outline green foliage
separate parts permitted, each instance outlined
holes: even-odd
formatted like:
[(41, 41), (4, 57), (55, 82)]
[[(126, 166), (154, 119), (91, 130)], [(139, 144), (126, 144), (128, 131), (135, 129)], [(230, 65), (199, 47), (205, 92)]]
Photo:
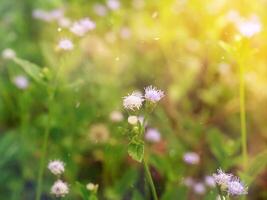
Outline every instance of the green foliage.
[(128, 146), (128, 154), (135, 160), (139, 162), (142, 162), (144, 155), (144, 142), (142, 141), (131, 141)]

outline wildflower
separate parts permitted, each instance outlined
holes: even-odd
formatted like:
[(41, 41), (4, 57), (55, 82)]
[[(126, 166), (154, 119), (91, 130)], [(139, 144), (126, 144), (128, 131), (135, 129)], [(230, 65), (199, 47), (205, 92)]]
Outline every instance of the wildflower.
[(259, 20), (255, 15), (248, 20), (241, 20), (241, 21), (237, 23), (237, 27), (239, 31), (244, 37), (248, 37), (248, 38), (253, 36), (258, 33), (262, 30), (262, 26), (260, 21)]
[(235, 178), (232, 178), (232, 180), (228, 182), (227, 189), (227, 191), (229, 194), (234, 196), (235, 195), (243, 195), (247, 194), (247, 189), (240, 181), (237, 177), (233, 177)]
[(200, 158), (198, 154), (194, 152), (188, 152), (184, 154), (183, 159), (187, 164), (191, 164), (194, 165), (199, 163), (200, 162)]
[(64, 197), (65, 195), (69, 193), (69, 188), (67, 184), (68, 183), (66, 183), (61, 180), (57, 180), (53, 185), (51, 188), (51, 194), (53, 194), (57, 197)]
[(61, 27), (67, 28), (68, 27), (71, 25), (71, 20), (69, 18), (63, 17), (61, 18), (59, 18), (58, 21), (58, 25)]
[(123, 114), (119, 111), (112, 111), (110, 114), (110, 120), (114, 122), (119, 122), (123, 120)]
[(93, 125), (90, 129), (89, 134), (89, 139), (93, 142), (98, 142), (103, 143), (107, 142), (108, 138), (109, 140), (109, 135), (110, 135), (109, 131), (105, 125), (103, 124), (97, 124)]
[(123, 97), (123, 105), (125, 109), (135, 110), (135, 109), (139, 110), (141, 108), (142, 104), (142, 103), (144, 100), (142, 96), (143, 95), (139, 95), (141, 94), (140, 93), (136, 92), (136, 91), (132, 93), (125, 97)]
[(233, 175), (232, 174), (228, 174), (224, 172), (220, 169), (218, 169), (217, 172), (217, 174), (213, 174), (213, 177), (216, 183), (224, 190), (227, 188), (228, 184), (228, 183), (231, 179)]
[(214, 179), (213, 176), (205, 176), (205, 184), (210, 187), (215, 187), (216, 184)]
[(61, 9), (57, 9), (49, 11), (47, 11), (39, 9), (35, 9), (32, 14), (33, 18), (41, 20), (48, 22), (50, 22), (56, 20), (57, 20), (63, 17), (64, 13), (65, 12)]
[(183, 182), (185, 186), (190, 187), (194, 185), (195, 184), (194, 180), (190, 177), (186, 177)]
[(107, 13), (107, 8), (103, 5), (99, 4), (95, 4), (93, 7), (95, 13), (100, 16), (105, 16)]
[(95, 22), (94, 22), (88, 18), (83, 18), (78, 21), (74, 22), (72, 26), (70, 27), (70, 31), (76, 35), (81, 37), (85, 35), (88, 31), (95, 29), (96, 25)]
[(145, 135), (145, 139), (148, 141), (152, 142), (156, 142), (155, 143), (160, 141), (161, 139), (161, 135), (160, 133), (157, 129), (151, 128), (147, 130)]
[(15, 51), (9, 48), (5, 49), (2, 51), (2, 56), (3, 58), (8, 60), (9, 59), (14, 59), (12, 58), (16, 57), (16, 55)]
[(89, 182), (86, 186), (86, 188), (90, 191), (97, 191), (98, 187), (98, 184), (90, 183)]
[(128, 123), (132, 125), (136, 125), (138, 121), (138, 117), (136, 116), (132, 116), (134, 115), (128, 117)]
[(28, 78), (22, 75), (20, 75), (16, 76), (13, 80), (13, 82), (17, 87), (18, 88), (23, 90), (27, 88), (29, 83), (28, 79), (26, 79)]
[(68, 51), (73, 49), (73, 44), (71, 40), (67, 39), (61, 39), (58, 44), (58, 48)]
[(205, 185), (204, 184), (199, 182), (200, 183), (195, 183), (193, 186), (194, 192), (198, 194), (204, 194), (206, 191)]
[(145, 88), (145, 99), (147, 99), (147, 100), (152, 102), (155, 103), (162, 99), (164, 96), (164, 92), (160, 90), (158, 90), (154, 87), (153, 86), (149, 86)]
[(52, 173), (55, 175), (61, 175), (64, 171), (65, 170), (64, 165), (65, 165), (62, 161), (58, 160), (53, 160), (55, 161), (50, 161), (48, 165), (48, 168), (51, 172)]
[(116, 10), (120, 8), (120, 2), (117, 0), (107, 0), (107, 6), (112, 10)]

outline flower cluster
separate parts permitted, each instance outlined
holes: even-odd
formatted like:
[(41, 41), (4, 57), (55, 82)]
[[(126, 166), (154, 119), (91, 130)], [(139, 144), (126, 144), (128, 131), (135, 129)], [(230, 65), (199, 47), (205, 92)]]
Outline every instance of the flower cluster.
[(221, 189), (223, 191), (225, 191), (230, 195), (234, 196), (239, 195), (243, 195), (247, 194), (247, 187), (238, 179), (240, 178), (233, 176), (235, 175), (225, 173), (220, 169), (218, 169), (216, 174), (213, 174), (214, 179), (216, 183)]
[(164, 95), (163, 91), (159, 90), (152, 86), (149, 86), (144, 89), (145, 90), (145, 94), (143, 97), (142, 93), (135, 91), (132, 93), (128, 95), (123, 98), (123, 105), (125, 109), (134, 111), (135, 110), (139, 110), (142, 106), (144, 100), (145, 102), (145, 100), (152, 103), (156, 103), (161, 100), (164, 96)]
[(207, 187), (214, 188), (215, 186), (215, 182), (213, 177), (211, 176), (206, 176), (205, 175), (204, 180), (196, 180), (191, 177), (187, 177), (183, 180), (183, 184), (189, 188), (193, 188), (192, 189), (196, 194), (201, 195), (205, 194)]
[(61, 176), (65, 170), (65, 165), (62, 161), (58, 160), (53, 160), (55, 161), (50, 161), (48, 165), (48, 169), (52, 172), (51, 173), (57, 176), (58, 180), (52, 185), (51, 190), (51, 194), (55, 195), (57, 197), (63, 197), (67, 194), (69, 193), (69, 187), (67, 183), (62, 181), (62, 180), (58, 178), (60, 178), (60, 174)]

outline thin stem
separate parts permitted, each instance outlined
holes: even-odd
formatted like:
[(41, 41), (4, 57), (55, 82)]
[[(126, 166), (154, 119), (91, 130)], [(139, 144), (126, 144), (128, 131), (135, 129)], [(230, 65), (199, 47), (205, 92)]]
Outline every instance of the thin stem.
[(154, 200), (158, 200), (158, 199), (155, 187), (153, 181), (151, 174), (146, 161), (144, 157), (143, 162), (145, 171), (148, 183), (149, 183), (153, 197)]
[[(51, 116), (50, 118), (51, 113), (50, 106), (52, 106), (48, 104), (48, 119), (47, 124), (45, 128), (44, 138), (42, 147), (41, 156), (41, 161), (39, 167), (38, 176), (37, 185), (36, 200), (40, 200), (41, 198), (42, 189), (43, 177), (45, 165), (47, 150), (48, 141), (50, 130), (50, 122)], [(52, 94), (49, 98), (49, 102), (52, 102), (53, 100), (54, 95)]]
[(216, 187), (217, 189), (219, 194), (220, 200), (224, 200), (224, 197), (223, 197), (221, 189), (219, 185), (217, 184), (216, 183)]
[(240, 80), (239, 93), (240, 97), (240, 120), (241, 132), (242, 150), (243, 166), (245, 170), (247, 166), (247, 137), (246, 122), (246, 118), (245, 101), (245, 88), (244, 75), (243, 62), (242, 61), (239, 65), (240, 71), (239, 69)]

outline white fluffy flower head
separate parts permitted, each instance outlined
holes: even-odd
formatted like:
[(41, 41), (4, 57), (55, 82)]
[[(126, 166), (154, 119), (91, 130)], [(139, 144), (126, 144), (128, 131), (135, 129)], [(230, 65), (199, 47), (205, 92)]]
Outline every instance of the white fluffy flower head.
[(61, 39), (58, 44), (58, 48), (68, 51), (73, 49), (73, 44), (71, 40), (67, 39)]
[(68, 183), (66, 183), (61, 180), (57, 180), (53, 185), (51, 188), (51, 194), (53, 194), (57, 197), (64, 197), (65, 195), (69, 193), (69, 188), (67, 184)]
[(152, 86), (149, 86), (145, 88), (145, 99), (147, 99), (147, 100), (152, 102), (155, 103), (161, 100), (164, 96), (164, 92), (160, 90), (159, 90)]
[(228, 183), (228, 187), (227, 185), (228, 189), (227, 192), (231, 195), (243, 195), (247, 194), (247, 189), (240, 181), (236, 176), (235, 178), (234, 178), (230, 181)]
[(123, 105), (125, 109), (134, 110), (139, 110), (141, 108), (142, 104), (142, 103), (144, 100), (142, 96), (141, 94), (140, 96), (140, 93), (135, 91), (135, 92), (124, 97), (123, 98)]
[(220, 169), (218, 169), (216, 174), (213, 174), (213, 177), (215, 181), (218, 185), (222, 187), (222, 189), (226, 189), (228, 185), (228, 182), (231, 181), (232, 176), (233, 176), (232, 174), (228, 174), (224, 172)]
[(138, 117), (134, 115), (132, 115), (128, 117), (128, 123), (132, 125), (136, 125), (138, 122)]
[(48, 165), (48, 168), (51, 172), (52, 173), (55, 175), (61, 175), (64, 171), (65, 170), (64, 165), (65, 165), (62, 161), (58, 160), (53, 160), (55, 161), (50, 161)]
[(4, 49), (2, 53), (2, 57), (5, 59), (12, 59), (16, 57), (16, 55), (15, 51), (9, 48), (5, 49)]

